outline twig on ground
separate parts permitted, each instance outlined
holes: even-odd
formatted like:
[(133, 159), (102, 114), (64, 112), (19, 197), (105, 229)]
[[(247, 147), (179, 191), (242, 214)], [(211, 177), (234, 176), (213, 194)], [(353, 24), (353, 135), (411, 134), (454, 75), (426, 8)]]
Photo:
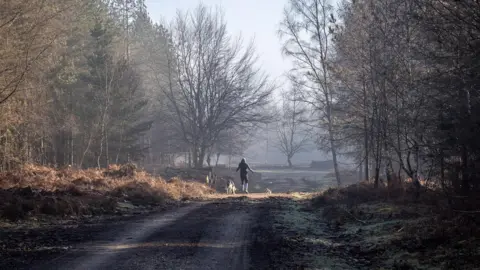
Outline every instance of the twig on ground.
[(357, 221), (362, 223), (366, 225), (367, 224), (366, 222), (361, 220), (357, 218), (351, 213), (347, 210), (343, 208), (340, 208), (343, 210), (347, 213)]

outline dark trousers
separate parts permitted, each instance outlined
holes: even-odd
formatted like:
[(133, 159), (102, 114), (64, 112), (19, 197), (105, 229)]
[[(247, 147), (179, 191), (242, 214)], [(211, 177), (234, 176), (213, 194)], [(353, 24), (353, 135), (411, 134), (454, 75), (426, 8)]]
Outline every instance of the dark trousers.
[(242, 184), (243, 185), (244, 183), (248, 183), (248, 175), (246, 174), (241, 174), (240, 176)]

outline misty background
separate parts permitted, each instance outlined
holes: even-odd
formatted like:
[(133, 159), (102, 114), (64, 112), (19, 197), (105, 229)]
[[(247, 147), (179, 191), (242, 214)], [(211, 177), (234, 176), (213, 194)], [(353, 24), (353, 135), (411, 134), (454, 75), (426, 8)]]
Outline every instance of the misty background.
[[(260, 65), (280, 87), (274, 93), (277, 103), (280, 99), (279, 89), (288, 87), (289, 83), (286, 75), (293, 66), (290, 59), (282, 55), (282, 45), (278, 40), (278, 30), (285, 6), (289, 0), (267, 1), (245, 0), (244, 1), (230, 0), (185, 0), (181, 1), (169, 0), (146, 0), (145, 3), (150, 16), (154, 22), (161, 23), (171, 22), (179, 10), (190, 10), (202, 3), (208, 6), (221, 8), (225, 14), (228, 31), (235, 35), (240, 34), (245, 40), (254, 39)], [(252, 163), (264, 164), (287, 165), (285, 155), (276, 147), (277, 135), (272, 123), (269, 132), (266, 128), (250, 142), (243, 155)], [(316, 145), (311, 143), (307, 151), (298, 152), (291, 160), (297, 165), (307, 165), (313, 160), (320, 161), (331, 160), (331, 156), (323, 151), (318, 151)], [(222, 156), (219, 163), (228, 164), (228, 157)], [(341, 162), (351, 165), (347, 158), (341, 158)], [(339, 1), (331, 1), (332, 5), (338, 5)], [(242, 156), (236, 156), (237, 160)]]

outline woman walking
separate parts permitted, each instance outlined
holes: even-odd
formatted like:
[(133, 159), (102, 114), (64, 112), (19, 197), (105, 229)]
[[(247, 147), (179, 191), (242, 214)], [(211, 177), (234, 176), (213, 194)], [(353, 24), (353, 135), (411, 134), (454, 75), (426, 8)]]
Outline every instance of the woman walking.
[(246, 162), (246, 159), (244, 158), (243, 157), (236, 170), (236, 171), (240, 170), (240, 176), (242, 184), (242, 191), (248, 193), (248, 171), (246, 170), (250, 170), (253, 174), (254, 173)]

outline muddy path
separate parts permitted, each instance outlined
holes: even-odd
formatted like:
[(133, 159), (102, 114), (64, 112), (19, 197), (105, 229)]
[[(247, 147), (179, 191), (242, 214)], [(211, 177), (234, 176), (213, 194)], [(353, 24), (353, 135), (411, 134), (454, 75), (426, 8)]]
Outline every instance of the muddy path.
[[(218, 198), (212, 201), (200, 202), (193, 202), (183, 207), (171, 211), (149, 215), (127, 221), (107, 223), (100, 227), (72, 227), (62, 232), (63, 246), (69, 246), (68, 250), (58, 250), (48, 253), (32, 253), (23, 257), (34, 256), (27, 261), (11, 257), (0, 262), (0, 269), (158, 269), (269, 269), (269, 260), (262, 260), (260, 266), (257, 257), (259, 253), (254, 243), (256, 235), (254, 229), (257, 223), (263, 219), (263, 213), (272, 207), (272, 199), (239, 197), (231, 198)], [(44, 250), (51, 248), (54, 243), (45, 243)], [(79, 236), (83, 236), (83, 241), (75, 241)], [(53, 231), (51, 237), (60, 237)]]
[[(457, 238), (443, 235), (442, 231), (435, 232), (435, 221), (431, 206), (389, 203), (380, 201), (361, 204), (347, 211), (344, 205), (333, 205), (315, 206), (308, 198), (309, 194), (278, 194), (270, 195), (258, 194), (227, 196), (218, 194), (204, 201), (191, 202), (170, 210), (122, 219), (114, 219), (78, 225), (66, 224), (47, 228), (13, 229), (8, 232), (0, 228), (0, 243), (7, 238), (7, 249), (0, 249), (0, 269), (229, 269), (479, 269), (476, 240), (463, 237), (460, 230)], [(13, 249), (15, 246), (16, 252), (4, 252)]]

